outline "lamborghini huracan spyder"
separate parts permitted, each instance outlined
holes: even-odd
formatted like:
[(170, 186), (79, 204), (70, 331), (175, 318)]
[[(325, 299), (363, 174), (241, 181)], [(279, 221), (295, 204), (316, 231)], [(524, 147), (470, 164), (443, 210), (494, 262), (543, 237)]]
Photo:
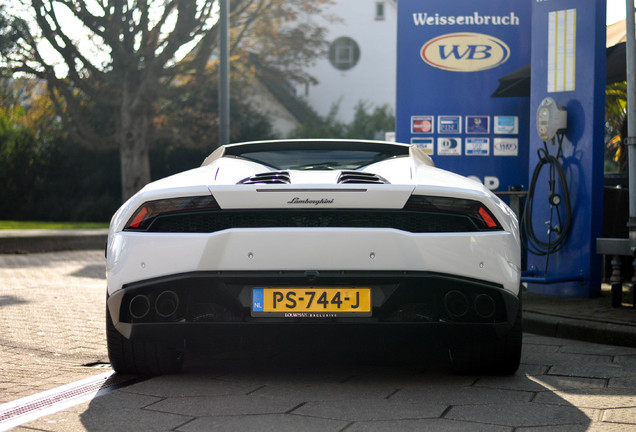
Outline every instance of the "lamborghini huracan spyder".
[(517, 220), (511, 209), (480, 183), (435, 167), (430, 157), (415, 146), (377, 141), (337, 140), (290, 140), (239, 143), (217, 148), (199, 167), (149, 184), (118, 209), (111, 222), (107, 250), (107, 337), (110, 360), (116, 372), (146, 374), (176, 373), (182, 366), (185, 341), (195, 335), (215, 335), (259, 329), (272, 332), (321, 328), (334, 333), (347, 329), (425, 331), (446, 343), (453, 368), (460, 373), (512, 374), (518, 369), (522, 342), (520, 287), (520, 243)]

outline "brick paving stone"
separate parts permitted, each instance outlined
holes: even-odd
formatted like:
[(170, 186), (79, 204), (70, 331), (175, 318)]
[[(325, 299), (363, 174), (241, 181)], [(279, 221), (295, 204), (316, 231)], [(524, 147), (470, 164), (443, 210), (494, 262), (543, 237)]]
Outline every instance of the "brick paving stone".
[(240, 430), (244, 431), (275, 432), (295, 432), (299, 431), (308, 432), (336, 432), (341, 431), (347, 426), (347, 422), (330, 419), (304, 417), (282, 414), (266, 414), (264, 415), (254, 415), (245, 417), (237, 416), (228, 416), (206, 417), (199, 418), (178, 428), (178, 431), (187, 432), (203, 432), (226, 431)]
[(107, 362), (104, 326), (105, 296), (105, 262), (102, 251), (69, 251), (65, 252), (18, 255), (0, 255), (0, 381), (1, 385), (0, 404), (56, 387), (63, 384), (103, 373), (104, 369), (85, 367), (86, 363)]
[(633, 423), (636, 416), (636, 407), (631, 407), (627, 408), (610, 409), (605, 411), (603, 417), (603, 421), (613, 423), (621, 423), (626, 424)]
[[(160, 432), (172, 430), (183, 424), (190, 422), (193, 418), (179, 414), (166, 413), (146, 410), (145, 407), (152, 404), (159, 399), (142, 395), (110, 393), (89, 402), (80, 404), (63, 411), (50, 415), (43, 419), (44, 425), (35, 429), (53, 432), (64, 432), (87, 431), (96, 432), (129, 431)], [(28, 426), (15, 428), (19, 431), (33, 431), (34, 429)], [(91, 405), (91, 416), (85, 416)], [(134, 418), (134, 425), (130, 422)]]

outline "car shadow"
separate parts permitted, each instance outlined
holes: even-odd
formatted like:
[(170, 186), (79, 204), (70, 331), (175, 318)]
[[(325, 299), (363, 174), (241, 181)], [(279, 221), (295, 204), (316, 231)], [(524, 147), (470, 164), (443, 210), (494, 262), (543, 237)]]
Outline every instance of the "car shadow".
[(26, 304), (29, 302), (17, 296), (11, 295), (0, 295), (0, 307), (3, 307), (17, 305)]
[(94, 265), (87, 265), (83, 267), (79, 270), (72, 273), (70, 275), (75, 277), (90, 278), (104, 280), (106, 280), (105, 269), (105, 264), (96, 264)]
[[(112, 392), (94, 400), (79, 415), (78, 419), (86, 430), (117, 430), (124, 428), (189, 431), (204, 430), (462, 430), (506, 431), (537, 428), (543, 430), (586, 431), (592, 424), (591, 418), (612, 422), (612, 416), (602, 415), (602, 410), (607, 409), (617, 415), (616, 422), (620, 422), (620, 413), (611, 406), (612, 396), (634, 396), (628, 380), (621, 385), (612, 385), (612, 379), (598, 372), (615, 361), (612, 347), (527, 335), (520, 370), (514, 376), (459, 376), (452, 373), (444, 350), (436, 348), (416, 350), (406, 345), (395, 351), (380, 344), (371, 348), (353, 342), (348, 346), (335, 346), (316, 340), (299, 343), (285, 343), (227, 347), (204, 345), (192, 347), (182, 373), (153, 378)], [(630, 361), (636, 360), (636, 350), (620, 352)]]

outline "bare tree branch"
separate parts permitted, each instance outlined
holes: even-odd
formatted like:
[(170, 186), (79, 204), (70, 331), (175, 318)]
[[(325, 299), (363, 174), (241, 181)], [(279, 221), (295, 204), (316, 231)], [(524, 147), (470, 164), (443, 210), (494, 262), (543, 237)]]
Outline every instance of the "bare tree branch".
[[(9, 62), (14, 72), (26, 73), (47, 81), (51, 99), (69, 131), (88, 146), (108, 146), (115, 141), (120, 149), (122, 172), (122, 194), (125, 199), (150, 179), (148, 153), (153, 131), (151, 124), (160, 109), (159, 102), (173, 84), (191, 80), (192, 86), (203, 85), (218, 41), (218, 30), (213, 16), (217, 0), (19, 0), (31, 6), (32, 21), (39, 27), (39, 35), (27, 33), (22, 41), (16, 44)], [(324, 38), (317, 25), (294, 21), (299, 17), (317, 13), (332, 0), (231, 0), (232, 53), (241, 57), (236, 61), (234, 71), (242, 70), (244, 74), (254, 73), (248, 56), (259, 54), (260, 61), (267, 65), (277, 64), (285, 77), (299, 80), (308, 79), (301, 69), (307, 62), (324, 51)], [(72, 30), (62, 19), (63, 8), (87, 32), (94, 43), (103, 41), (107, 58), (101, 66), (81, 44), (73, 40)], [(64, 71), (57, 66), (46, 62), (40, 51), (45, 40), (60, 57), (66, 67)], [(173, 141), (193, 145), (194, 141), (189, 131), (179, 129), (180, 123), (170, 132)], [(208, 133), (216, 126), (211, 123), (199, 129)], [(212, 122), (216, 121), (214, 115), (197, 117)], [(198, 113), (192, 108), (189, 113), (196, 117)], [(303, 43), (315, 45), (304, 48)]]

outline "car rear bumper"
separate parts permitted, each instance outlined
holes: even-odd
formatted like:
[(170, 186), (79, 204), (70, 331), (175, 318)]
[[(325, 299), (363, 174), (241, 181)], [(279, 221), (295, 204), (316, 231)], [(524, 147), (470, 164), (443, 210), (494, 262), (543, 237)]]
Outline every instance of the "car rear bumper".
[[(364, 329), (374, 332), (408, 328), (420, 332), (432, 331), (440, 335), (453, 336), (486, 337), (505, 334), (513, 325), (520, 310), (520, 298), (499, 285), (475, 279), (430, 272), (368, 271), (261, 271), (257, 272), (192, 272), (150, 279), (129, 284), (108, 297), (108, 309), (116, 329), (129, 338), (173, 340), (255, 332), (309, 332), (321, 329), (344, 331), (352, 329)], [(350, 317), (298, 317), (293, 314), (286, 316), (252, 316), (252, 288), (265, 286), (276, 287), (315, 287), (362, 286), (371, 288), (372, 316)]]

